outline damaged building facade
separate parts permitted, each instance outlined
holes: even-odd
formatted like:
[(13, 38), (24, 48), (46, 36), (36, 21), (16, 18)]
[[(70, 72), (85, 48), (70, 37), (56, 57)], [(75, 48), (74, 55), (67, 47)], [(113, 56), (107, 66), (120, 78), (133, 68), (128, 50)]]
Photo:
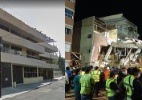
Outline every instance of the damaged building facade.
[[(125, 48), (124, 44), (118, 46), (117, 44), (120, 42), (127, 41), (129, 39), (138, 39), (139, 36), (137, 32), (137, 26), (135, 25), (131, 22), (126, 19), (123, 15), (124, 14), (115, 14), (117, 15), (113, 15), (100, 18), (97, 18), (94, 16), (86, 18), (79, 22), (75, 23), (74, 27), (72, 47), (72, 51), (76, 53), (76, 55), (79, 54), (78, 57), (72, 56), (72, 57), (80, 62), (80, 64), (82, 67), (88, 65), (101, 66), (103, 62), (108, 62), (106, 63), (112, 66), (116, 66), (115, 64), (116, 62), (114, 59), (117, 57), (118, 51), (121, 51), (121, 55), (119, 56), (123, 56), (125, 59), (127, 57), (131, 47), (132, 48), (133, 48), (131, 44)], [(117, 66), (118, 66), (123, 65), (119, 63)], [(138, 49), (134, 49), (135, 52)], [(126, 39), (127, 36), (127, 40)]]

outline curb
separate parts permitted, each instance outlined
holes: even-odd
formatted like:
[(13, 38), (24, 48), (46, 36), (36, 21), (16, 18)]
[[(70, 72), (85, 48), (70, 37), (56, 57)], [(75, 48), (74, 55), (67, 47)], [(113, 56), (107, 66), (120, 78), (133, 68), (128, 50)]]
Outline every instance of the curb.
[[(15, 93), (15, 96), (14, 94), (10, 94), (9, 96), (7, 95), (1, 97), (3, 98), (0, 98), (0, 100), (2, 100), (9, 99), (22, 94), (29, 92), (33, 90), (40, 89), (38, 88), (44, 87), (48, 85), (52, 84), (52, 82), (47, 82), (47, 84), (35, 87), (35, 88), (30, 89), (26, 91)], [(62, 78), (57, 80), (58, 81), (63, 79), (63, 76)]]

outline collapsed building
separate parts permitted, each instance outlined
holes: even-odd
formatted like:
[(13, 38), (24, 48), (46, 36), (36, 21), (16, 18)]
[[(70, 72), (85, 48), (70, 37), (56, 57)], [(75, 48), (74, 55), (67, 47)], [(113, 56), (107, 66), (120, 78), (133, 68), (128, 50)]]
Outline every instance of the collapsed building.
[(103, 67), (106, 65), (115, 66), (119, 67), (122, 65), (128, 66), (126, 65), (132, 66), (134, 63), (134, 65), (138, 65), (137, 60), (138, 57), (141, 52), (141, 44), (142, 44), (141, 40), (138, 40), (139, 35), (138, 33), (137, 26), (135, 25), (124, 17), (123, 14), (115, 14), (117, 15), (105, 16), (107, 17), (98, 18), (94, 16), (87, 18), (84, 19), (79, 22), (75, 23), (74, 28), (72, 46), (72, 51), (73, 51), (71, 56), (73, 65), (71, 66), (75, 66), (76, 65), (84, 67), (82, 66), (90, 65)]

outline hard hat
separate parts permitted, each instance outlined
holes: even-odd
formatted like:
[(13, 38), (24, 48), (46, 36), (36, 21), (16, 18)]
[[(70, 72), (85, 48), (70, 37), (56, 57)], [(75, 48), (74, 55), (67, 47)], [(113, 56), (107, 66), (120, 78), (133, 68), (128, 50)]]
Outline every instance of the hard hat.
[(111, 68), (107, 67), (108, 70)]

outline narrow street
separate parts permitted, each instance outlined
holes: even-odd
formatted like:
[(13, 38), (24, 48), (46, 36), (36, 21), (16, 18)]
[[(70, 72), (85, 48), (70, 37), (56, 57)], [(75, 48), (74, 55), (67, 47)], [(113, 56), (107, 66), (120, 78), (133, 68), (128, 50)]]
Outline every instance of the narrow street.
[(63, 91), (65, 91), (64, 78), (63, 80), (55, 81), (54, 80), (51, 84), (44, 87), (39, 88), (23, 94), (13, 97), (14, 98), (4, 99), (5, 100), (64, 100), (65, 96), (65, 92)]

